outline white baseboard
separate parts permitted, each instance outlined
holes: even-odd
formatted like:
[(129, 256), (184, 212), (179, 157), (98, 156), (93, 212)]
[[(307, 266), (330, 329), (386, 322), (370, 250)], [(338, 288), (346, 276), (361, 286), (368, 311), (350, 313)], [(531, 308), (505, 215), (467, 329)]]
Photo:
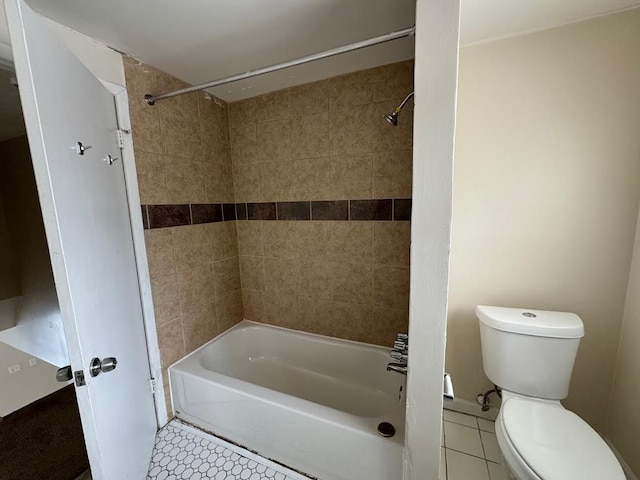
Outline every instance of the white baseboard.
[(459, 398), (458, 397), (452, 400), (447, 398), (444, 399), (444, 409), (450, 410), (472, 415), (490, 420), (495, 421), (499, 410), (493, 406), (487, 411), (482, 411), (482, 407), (477, 402)]
[(611, 441), (611, 440), (604, 436), (603, 438), (615, 455), (622, 467), (624, 473), (627, 479), (628, 480), (638, 480), (638, 477), (633, 473)]

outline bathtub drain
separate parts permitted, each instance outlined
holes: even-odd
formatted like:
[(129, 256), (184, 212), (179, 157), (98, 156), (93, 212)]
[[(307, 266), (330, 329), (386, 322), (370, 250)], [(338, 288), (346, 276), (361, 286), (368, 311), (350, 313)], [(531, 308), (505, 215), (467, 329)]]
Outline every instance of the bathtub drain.
[(395, 434), (395, 429), (393, 425), (387, 422), (383, 422), (378, 425), (378, 432), (381, 436), (386, 437), (393, 437)]

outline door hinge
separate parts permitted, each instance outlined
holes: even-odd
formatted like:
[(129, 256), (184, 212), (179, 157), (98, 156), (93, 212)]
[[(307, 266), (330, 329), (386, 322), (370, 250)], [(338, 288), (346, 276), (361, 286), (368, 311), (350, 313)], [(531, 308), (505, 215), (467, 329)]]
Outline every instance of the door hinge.
[(149, 381), (152, 393), (156, 394), (158, 387), (158, 383), (156, 378), (150, 378), (150, 380)]
[(120, 148), (124, 148), (125, 146), (125, 134), (131, 133), (127, 130), (116, 129), (118, 142)]

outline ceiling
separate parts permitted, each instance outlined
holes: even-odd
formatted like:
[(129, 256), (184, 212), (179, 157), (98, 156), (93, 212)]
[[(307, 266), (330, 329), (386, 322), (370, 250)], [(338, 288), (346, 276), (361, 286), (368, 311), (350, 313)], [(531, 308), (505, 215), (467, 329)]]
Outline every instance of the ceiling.
[[(336, 47), (413, 25), (415, 16), (415, 0), (186, 0), (111, 0), (107, 2), (80, 0), (26, 0), (34, 9), (56, 21), (160, 68), (192, 84), (201, 83)], [(461, 43), (465, 45), (552, 27), (640, 5), (640, 0), (540, 0), (530, 1), (498, 0), (462, 0)], [(286, 87), (378, 65), (413, 58), (413, 38), (407, 38), (328, 59), (212, 89), (213, 93), (226, 100), (233, 101)], [(0, 43), (9, 43), (4, 21), (0, 18)]]

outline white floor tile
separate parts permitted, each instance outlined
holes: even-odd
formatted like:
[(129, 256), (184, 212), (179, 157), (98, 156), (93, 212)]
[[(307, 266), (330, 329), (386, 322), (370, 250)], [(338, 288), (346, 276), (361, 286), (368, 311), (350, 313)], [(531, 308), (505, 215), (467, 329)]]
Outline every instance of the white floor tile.
[(259, 480), (304, 480), (308, 478), (248, 451), (174, 420), (158, 432), (147, 479), (150, 480), (180, 479), (199, 480), (212, 479), (219, 480), (236, 480), (240, 479)]
[(457, 451), (484, 458), (484, 453), (481, 440), (480, 433), (478, 429), (465, 426), (445, 421), (445, 446), (449, 449), (453, 449)]
[(502, 465), (495, 463), (491, 462), (487, 462), (489, 472), (490, 480), (505, 480), (507, 478)]
[(498, 463), (502, 462), (499, 446), (496, 435), (495, 433), (480, 431), (481, 438), (484, 449), (484, 455), (487, 460)]
[(446, 453), (447, 461), (447, 480), (490, 480), (487, 467), (487, 462), (482, 459), (447, 449)]
[(481, 418), (477, 418), (478, 425), (480, 429), (481, 430), (493, 433), (495, 433), (495, 422)]
[(447, 480), (447, 472), (446, 461), (445, 448), (441, 448), (441, 456), (440, 465), (439, 476), (439, 480)]
[(445, 421), (446, 421), (463, 425), (470, 427), (479, 428), (475, 416), (465, 414), (449, 410), (444, 410), (443, 416)]

